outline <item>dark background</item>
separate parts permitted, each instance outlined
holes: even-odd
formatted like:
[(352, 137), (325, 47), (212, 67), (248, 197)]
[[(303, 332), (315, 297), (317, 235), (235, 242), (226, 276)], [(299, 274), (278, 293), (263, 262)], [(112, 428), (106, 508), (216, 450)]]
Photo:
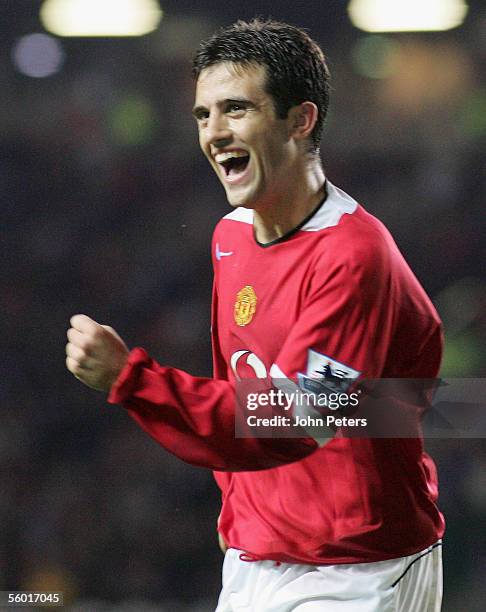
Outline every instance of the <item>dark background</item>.
[[(57, 39), (65, 55), (60, 71), (43, 79), (22, 74), (13, 60), (22, 36), (44, 31), (38, 17), (39, 1), (0, 0), (0, 200), (1, 206), (0, 351), (0, 590), (62, 590), (72, 610), (203, 611), (213, 609), (219, 592), (221, 558), (214, 533), (220, 498), (209, 471), (189, 467), (166, 453), (136, 427), (121, 408), (106, 405), (103, 396), (80, 385), (64, 368), (65, 334), (71, 314), (82, 312), (116, 328), (130, 346), (141, 345), (160, 361), (198, 375), (210, 375), (209, 314), (211, 279), (209, 244), (214, 224), (228, 209), (222, 188), (198, 149), (196, 131), (190, 112), (194, 96), (189, 61), (200, 39), (238, 18), (269, 15), (308, 28), (327, 54), (333, 76), (332, 106), (321, 149), (327, 176), (385, 222), (442, 316), (448, 338), (442, 376), (485, 377), (485, 242), (481, 227), (485, 178), (483, 152), (486, 135), (486, 85), (484, 79), (486, 8), (480, 0), (472, 1), (466, 23), (451, 32), (370, 36), (351, 26), (344, 1), (280, 2), (164, 1), (165, 16), (156, 32), (138, 39)], [(445, 612), (478, 612), (484, 608), (486, 456), (484, 440), (435, 440), (428, 445), (438, 465), (441, 481), (440, 505), (449, 523), (445, 543)], [(384, 66), (389, 76), (376, 78)]]

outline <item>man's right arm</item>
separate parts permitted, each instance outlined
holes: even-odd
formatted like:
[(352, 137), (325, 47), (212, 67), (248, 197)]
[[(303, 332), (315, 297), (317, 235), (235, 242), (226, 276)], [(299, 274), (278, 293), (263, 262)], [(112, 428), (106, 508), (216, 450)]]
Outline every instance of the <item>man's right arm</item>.
[(130, 354), (127, 363), (112, 388), (108, 398), (109, 402), (123, 405), (132, 417), (145, 431), (170, 452), (186, 462), (220, 471), (244, 471), (268, 469), (296, 461), (307, 456), (317, 449), (317, 444), (312, 438), (277, 438), (235, 437), (235, 419), (244, 418), (244, 410), (237, 410), (238, 400), (234, 384), (229, 381), (192, 376), (179, 369), (161, 366), (141, 348), (135, 348)]

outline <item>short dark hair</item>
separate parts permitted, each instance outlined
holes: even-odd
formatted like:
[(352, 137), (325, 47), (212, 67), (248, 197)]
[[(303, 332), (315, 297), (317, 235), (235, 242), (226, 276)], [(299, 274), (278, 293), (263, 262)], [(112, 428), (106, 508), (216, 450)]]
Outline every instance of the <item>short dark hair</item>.
[(319, 113), (316, 124), (311, 135), (313, 151), (318, 151), (329, 103), (329, 83), (330, 75), (323, 52), (304, 30), (282, 22), (256, 18), (249, 22), (240, 20), (233, 24), (220, 30), (202, 43), (193, 60), (193, 75), (196, 81), (203, 70), (218, 63), (229, 62), (245, 66), (256, 64), (263, 65), (266, 69), (266, 90), (273, 98), (277, 116), (281, 119), (286, 118), (290, 108), (305, 101), (310, 101), (316, 104)]

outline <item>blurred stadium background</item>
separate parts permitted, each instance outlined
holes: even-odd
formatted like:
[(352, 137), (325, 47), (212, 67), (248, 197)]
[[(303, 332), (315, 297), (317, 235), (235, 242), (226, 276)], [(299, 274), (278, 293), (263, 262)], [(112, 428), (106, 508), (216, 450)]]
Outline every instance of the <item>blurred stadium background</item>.
[[(448, 339), (442, 376), (485, 377), (485, 234), (480, 231), (484, 208), (486, 117), (486, 6), (483, 0), (471, 0), (463, 25), (443, 32), (367, 33), (351, 25), (344, 0), (270, 1), (162, 0), (163, 18), (151, 34), (133, 37), (62, 37), (48, 32), (39, 17), (40, 1), (0, 0), (0, 186), (1, 212), (0, 335), (3, 345), (0, 363), (0, 590), (62, 590), (70, 610), (204, 611), (213, 609), (219, 589), (221, 559), (214, 533), (220, 500), (210, 472), (179, 463), (140, 431), (120, 408), (107, 406), (102, 396), (79, 385), (64, 369), (65, 334), (71, 314), (81, 311), (116, 328), (132, 345), (144, 345), (158, 360), (198, 375), (210, 375), (209, 310), (211, 278), (209, 244), (213, 225), (227, 210), (224, 194), (199, 150), (190, 109), (194, 100), (189, 61), (199, 41), (221, 25), (257, 14), (283, 19), (307, 28), (328, 54), (335, 93), (321, 153), (328, 176), (386, 223), (443, 317)], [(484, 610), (486, 553), (486, 446), (483, 440), (436, 440), (428, 445), (438, 464), (441, 480), (440, 504), (449, 524), (445, 544), (445, 612), (477, 612)]]

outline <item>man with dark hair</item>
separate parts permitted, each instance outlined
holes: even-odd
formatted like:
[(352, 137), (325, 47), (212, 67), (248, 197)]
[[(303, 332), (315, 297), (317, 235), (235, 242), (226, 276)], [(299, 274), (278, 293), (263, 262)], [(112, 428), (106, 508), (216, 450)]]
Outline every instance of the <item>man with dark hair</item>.
[(314, 102), (318, 110), (314, 128), (311, 133), (312, 151), (318, 154), (329, 103), (329, 73), (322, 50), (304, 31), (284, 23), (269, 21), (254, 20), (249, 23), (240, 21), (216, 34), (202, 44), (193, 61), (193, 74), (197, 82), (202, 71), (216, 64), (230, 62), (238, 66), (262, 65), (265, 69), (265, 90), (273, 100), (276, 114), (279, 119), (285, 119), (290, 108), (306, 101)]
[(224, 501), (218, 523), (221, 545), (226, 551), (218, 611), (438, 612), (442, 600), (440, 540), (445, 526), (436, 505), (437, 483), (435, 467), (418, 438), (398, 439), (334, 436), (315, 437), (300, 428), (298, 436), (235, 436), (242, 379), (270, 379), (276, 391), (283, 382), (295, 390), (291, 411), (298, 417), (297, 395), (367, 378), (435, 378), (438, 373), (442, 349), (442, 331), (438, 315), (383, 225), (326, 178), (317, 153), (328, 103), (329, 75), (322, 52), (303, 30), (279, 22), (255, 20), (233, 24), (203, 43), (195, 59), (196, 97), (193, 112), (198, 125), (200, 146), (224, 187), (233, 211), (220, 220), (213, 237), (214, 286), (212, 320), (214, 379), (205, 379), (156, 363), (141, 347), (130, 351), (115, 331), (83, 315), (74, 315), (68, 333), (67, 368), (88, 386), (109, 392), (109, 402), (122, 404), (137, 423), (169, 451), (191, 464), (213, 468)]

